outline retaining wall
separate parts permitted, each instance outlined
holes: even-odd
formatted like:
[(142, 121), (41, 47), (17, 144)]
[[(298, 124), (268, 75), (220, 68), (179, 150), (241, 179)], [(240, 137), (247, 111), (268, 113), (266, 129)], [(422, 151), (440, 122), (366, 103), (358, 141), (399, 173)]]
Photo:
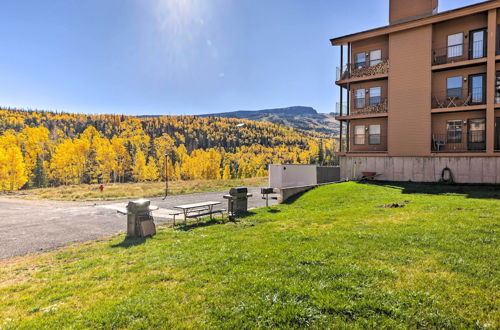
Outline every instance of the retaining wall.
[(500, 184), (500, 157), (371, 157), (341, 157), (340, 162), (341, 166), (340, 175), (340, 179), (356, 179), (361, 177), (361, 172), (376, 172), (380, 174), (375, 180), (388, 181), (438, 182), (441, 178), (441, 173), (443, 168), (447, 167), (451, 169), (455, 182), (460, 183), (477, 183)]

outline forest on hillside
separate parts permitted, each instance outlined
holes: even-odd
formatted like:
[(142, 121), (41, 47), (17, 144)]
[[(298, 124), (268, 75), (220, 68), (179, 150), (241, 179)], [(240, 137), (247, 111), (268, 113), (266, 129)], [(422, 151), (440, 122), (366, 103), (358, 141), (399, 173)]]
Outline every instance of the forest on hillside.
[(334, 155), (335, 141), (330, 136), (299, 131), (275, 124), (238, 119), (185, 116), (138, 117), (119, 115), (93, 115), (9, 109), (0, 109), (0, 191), (9, 191), (30, 188), (87, 183), (136, 182), (164, 180), (166, 162), (169, 180), (248, 178), (267, 175), (267, 165), (272, 163), (295, 164), (333, 164), (336, 160)]

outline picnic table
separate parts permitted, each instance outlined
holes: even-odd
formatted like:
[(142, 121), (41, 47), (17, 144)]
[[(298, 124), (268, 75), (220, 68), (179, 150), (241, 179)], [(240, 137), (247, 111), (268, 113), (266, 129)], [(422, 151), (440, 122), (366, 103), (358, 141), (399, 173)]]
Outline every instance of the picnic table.
[[(189, 218), (195, 218), (210, 215), (211, 220), (214, 213), (222, 213), (226, 210), (221, 209), (217, 210), (213, 209), (215, 205), (220, 205), (222, 202), (214, 201), (208, 201), (204, 202), (174, 206), (174, 210), (175, 209), (182, 211), (185, 221)], [(198, 212), (199, 213), (190, 214), (194, 212)], [(174, 219), (174, 226), (175, 224), (175, 217)]]

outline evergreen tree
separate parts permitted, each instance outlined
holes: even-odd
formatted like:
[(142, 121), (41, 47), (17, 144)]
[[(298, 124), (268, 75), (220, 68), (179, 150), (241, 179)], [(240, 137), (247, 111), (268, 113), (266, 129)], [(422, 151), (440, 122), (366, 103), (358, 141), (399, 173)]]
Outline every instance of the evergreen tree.
[(45, 165), (41, 157), (38, 157), (36, 161), (35, 167), (33, 171), (33, 185), (34, 187), (43, 188), (48, 186), (48, 179), (46, 171)]

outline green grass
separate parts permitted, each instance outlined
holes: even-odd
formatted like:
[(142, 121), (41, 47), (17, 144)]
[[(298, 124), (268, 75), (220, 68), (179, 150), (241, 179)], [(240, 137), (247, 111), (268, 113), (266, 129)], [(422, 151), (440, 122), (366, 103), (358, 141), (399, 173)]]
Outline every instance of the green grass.
[[(19, 197), (27, 199), (46, 200), (77, 201), (89, 201), (112, 200), (129, 199), (145, 197), (159, 197), (164, 195), (165, 191), (165, 182), (146, 182), (144, 183), (114, 183), (106, 184), (102, 194), (99, 190), (99, 184), (86, 184), (22, 190), (9, 195), (10, 196)], [(218, 180), (200, 180), (178, 181), (169, 182), (169, 194), (173, 195), (225, 190), (237, 186), (267, 186), (267, 178), (246, 178), (244, 179)]]
[[(446, 329), (467, 328), (476, 329), (500, 327), (499, 299), (500, 295), (499, 250), (500, 205), (498, 187), (462, 187), (454, 188), (409, 184), (395, 186), (343, 183), (320, 187), (305, 194), (292, 203), (255, 211), (235, 224), (203, 223), (176, 229), (164, 228), (153, 238), (145, 240), (125, 240), (121, 235), (107, 240), (75, 245), (57, 251), (0, 262), (0, 321), (0, 327), (9, 328), (126, 328), (266, 328), (270, 327), (297, 328), (309, 326), (317, 328), (435, 328)], [(380, 208), (391, 203), (405, 204), (403, 208)]]

